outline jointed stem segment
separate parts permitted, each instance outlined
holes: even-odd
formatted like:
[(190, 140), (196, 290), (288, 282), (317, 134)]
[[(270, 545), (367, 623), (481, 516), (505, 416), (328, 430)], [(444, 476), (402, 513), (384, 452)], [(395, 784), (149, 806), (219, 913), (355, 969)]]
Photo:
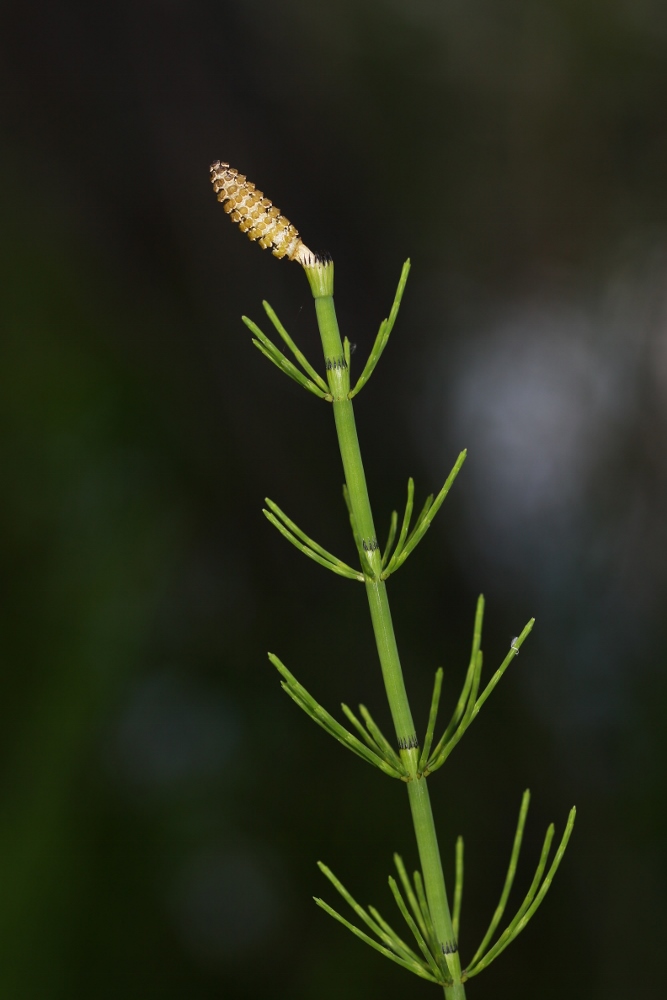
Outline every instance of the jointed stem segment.
[[(461, 971), (426, 781), (418, 773), (419, 754), (416, 734), (403, 677), (383, 575), (382, 556), (378, 547), (350, 396), (350, 374), (338, 327), (333, 301), (333, 264), (324, 262), (306, 270), (314, 296), (345, 479), (351, 516), (357, 538), (365, 555), (368, 569), (366, 588), (379, 657), (401, 758), (410, 778), (408, 791), (429, 908), (437, 940), (444, 956), (451, 983), (445, 985), (445, 993), (449, 1000), (461, 1000), (465, 995), (461, 980)], [(407, 509), (398, 547), (405, 545), (410, 516)]]

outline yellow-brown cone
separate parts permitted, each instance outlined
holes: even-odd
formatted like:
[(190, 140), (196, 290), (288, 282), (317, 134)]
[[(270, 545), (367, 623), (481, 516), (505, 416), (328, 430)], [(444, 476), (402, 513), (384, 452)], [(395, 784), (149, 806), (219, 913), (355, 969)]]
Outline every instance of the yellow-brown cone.
[(226, 162), (217, 161), (210, 166), (211, 181), (218, 200), (231, 218), (252, 241), (257, 241), (262, 248), (269, 248), (276, 257), (281, 258), (286, 256), (291, 260), (295, 260), (307, 267), (313, 264), (315, 256), (303, 243), (296, 229), (255, 185)]

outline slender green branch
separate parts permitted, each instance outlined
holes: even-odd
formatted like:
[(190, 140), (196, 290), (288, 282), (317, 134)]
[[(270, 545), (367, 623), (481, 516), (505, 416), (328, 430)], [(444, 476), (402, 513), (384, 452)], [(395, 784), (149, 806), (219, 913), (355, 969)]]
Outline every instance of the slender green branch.
[(315, 903), (327, 913), (344, 926), (360, 939), (387, 958), (418, 976), (431, 982), (437, 982), (436, 978), (421, 965), (416, 962), (411, 962), (375, 941), (371, 937), (360, 930), (347, 920), (320, 898), (313, 897)]
[(388, 538), (383, 552), (382, 561), (382, 568), (384, 569), (390, 558), (392, 546), (396, 536), (397, 530), (398, 516), (396, 511), (393, 511), (391, 517)]
[(378, 924), (364, 909), (354, 898), (340, 881), (328, 867), (321, 862), (318, 862), (318, 867), (356, 914), (373, 932), (382, 937), (382, 929)]
[(407, 531), (413, 508), (414, 482), (411, 478), (408, 483), (408, 496), (401, 534), (395, 550), (382, 575), (383, 579), (387, 579), (390, 575), (400, 568), (411, 553), (421, 541), (443, 503), (467, 455), (467, 451), (463, 450), (459, 455), (444, 485), (434, 500), (432, 495), (428, 497), (411, 533), (406, 539)]
[(341, 725), (324, 709), (296, 679), (276, 655), (269, 653), (269, 659), (283, 677), (281, 685), (285, 691), (299, 707), (327, 732), (347, 748), (391, 777), (405, 779), (409, 775), (404, 765), (399, 759), (398, 766), (384, 756), (381, 748), (376, 745), (373, 749), (363, 743)]
[(482, 653), (479, 647), (481, 642), (481, 628), (484, 604), (482, 596), (478, 602), (473, 641), (473, 646), (470, 663), (462, 691), (451, 721), (424, 768), (424, 774), (432, 773), (443, 765), (470, 725), (478, 715), (482, 707), (501, 679), (511, 662), (519, 653), (520, 648), (532, 629), (535, 619), (529, 621), (519, 636), (512, 641), (509, 652), (479, 697), (478, 690), (481, 678)]
[(403, 550), (409, 529), (414, 503), (414, 481), (411, 476), (408, 480), (406, 505), (402, 523), (398, 540), (395, 550), (384, 573), (386, 579), (395, 567), (397, 559)]
[(348, 720), (354, 727), (362, 738), (373, 752), (377, 753), (379, 749), (376, 742), (368, 730), (364, 726), (347, 704), (341, 702), (341, 708)]
[(475, 621), (472, 634), (472, 648), (470, 652), (470, 661), (461, 693), (451, 718), (439, 744), (443, 745), (449, 740), (462, 717), (470, 695), (470, 689), (477, 659), (482, 643), (482, 626), (484, 622), (484, 595), (480, 594), (477, 600), (477, 606), (475, 610)]
[(426, 734), (418, 766), (418, 770), (422, 773), (429, 758), (437, 716), (441, 692), (443, 677), (443, 668), (438, 668), (435, 675), (435, 679), (430, 711)]
[(576, 808), (573, 807), (570, 811), (564, 833), (551, 866), (541, 885), (542, 877), (547, 862), (554, 833), (554, 825), (550, 825), (546, 834), (539, 862), (531, 885), (516, 915), (494, 945), (479, 959), (466, 970), (467, 978), (475, 976), (490, 964), (523, 930), (543, 900), (551, 884), (565, 852), (572, 832), (576, 816)]
[(459, 836), (456, 843), (456, 864), (455, 891), (453, 915), (453, 925), (457, 941), (459, 936), (460, 916), (462, 901), (464, 874), (464, 843), (463, 838)]
[(410, 263), (409, 259), (404, 263), (390, 314), (381, 324), (369, 358), (354, 388), (349, 394), (349, 399), (353, 398), (367, 382), (375, 368), (385, 348), (397, 317), (410, 268)]
[(310, 558), (337, 574), (350, 579), (363, 582), (364, 578), (363, 574), (355, 570), (326, 550), (308, 536), (269, 498), (265, 498), (269, 511), (263, 509), (263, 513), (269, 521), (288, 541)]
[(359, 708), (366, 725), (364, 726), (349, 707), (343, 702), (341, 708), (348, 719), (359, 733), (370, 749), (388, 763), (401, 777), (407, 777), (407, 771), (402, 761), (391, 745), (386, 739), (379, 728), (374, 722), (365, 706), (360, 704)]
[(386, 921), (375, 907), (368, 905), (368, 912), (370, 915), (382, 929), (386, 940), (397, 954), (401, 954), (406, 958), (421, 964), (421, 959), (416, 954), (393, 929), (390, 924)]
[(470, 963), (471, 968), (483, 956), (492, 937), (502, 917), (515, 877), (527, 814), (530, 802), (530, 791), (526, 790), (523, 795), (516, 831), (507, 873), (499, 902), (486, 933)]
[(262, 304), (269, 318), (277, 331), (303, 369), (318, 386), (322, 389), (324, 394), (328, 394), (328, 387), (325, 381), (310, 363), (291, 338), (278, 318), (275, 312), (267, 301), (263, 300)]
[(482, 627), (485, 605), (484, 596), (480, 595), (477, 602), (474, 625), (471, 654), (468, 668), (462, 690), (456, 706), (449, 723), (433, 755), (435, 757), (446, 744), (455, 731), (464, 713), (469, 697), (474, 673), (481, 644)]
[(351, 358), (352, 348), (349, 340), (346, 336), (343, 341), (343, 346), (344, 358), (349, 374), (351, 371)]
[[(395, 880), (390, 876), (388, 882), (398, 907), (404, 919), (410, 928), (425, 958), (429, 965), (434, 976), (440, 977), (442, 974), (437, 962), (415, 922), (411, 916), (402, 897)], [(448, 975), (446, 983), (448, 986), (453, 983)]]
[(394, 855), (394, 862), (403, 888), (416, 920), (424, 937), (428, 937), (428, 932), (423, 912), (416, 897), (401, 856), (396, 853)]
[(483, 660), (483, 655), (481, 650), (477, 653), (477, 657), (473, 671), (469, 697), (462, 720), (451, 737), (437, 755), (433, 754), (424, 771), (425, 776), (441, 767), (465, 733), (472, 720), (475, 702), (480, 683)]
[(553, 861), (536, 896), (522, 913), (516, 917), (511, 926), (512, 930), (511, 940), (514, 940), (525, 927), (540, 905), (549, 889), (566, 850), (573, 830), (576, 817), (576, 807), (572, 807), (568, 815), (568, 820), (560, 843)]
[(253, 321), (243, 315), (242, 320), (255, 336), (252, 342), (260, 351), (265, 356), (282, 371), (304, 388), (320, 398), (326, 399), (329, 395), (320, 386), (310, 379), (306, 378), (296, 367), (272, 342)]
[(380, 915), (375, 908), (369, 907), (368, 912), (360, 905), (328, 867), (319, 861), (318, 867), (358, 917), (381, 940), (380, 944), (358, 929), (320, 899), (315, 898), (315, 902), (366, 943), (410, 971), (433, 982), (441, 982), (441, 974), (431, 955), (425, 955), (426, 961), (419, 958), (402, 940), (385, 920)]
[(359, 708), (360, 712), (369, 731), (375, 739), (375, 741), (385, 754), (387, 759), (393, 760), (398, 768), (403, 766), (400, 760), (394, 749), (375, 722), (366, 707), (360, 703)]
[(442, 948), (435, 931), (427, 899), (422, 876), (418, 870), (414, 870), (413, 877), (416, 894), (423, 920), (426, 927), (426, 932), (425, 937), (430, 943), (439, 965), (445, 972), (449, 978), (448, 972)]
[(524, 628), (519, 636), (513, 640), (509, 652), (498, 669), (493, 676), (482, 694), (477, 700), (472, 715), (472, 720), (476, 717), (485, 702), (493, 691), (512, 661), (519, 655), (519, 651), (525, 640), (532, 630), (535, 620), (533, 617)]

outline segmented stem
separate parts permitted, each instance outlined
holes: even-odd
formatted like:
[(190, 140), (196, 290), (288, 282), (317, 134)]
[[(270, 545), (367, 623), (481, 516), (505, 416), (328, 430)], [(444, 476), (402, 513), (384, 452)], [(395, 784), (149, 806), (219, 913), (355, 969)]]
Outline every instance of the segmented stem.
[(333, 299), (333, 262), (320, 259), (305, 270), (313, 293), (325, 359), (325, 364), (355, 535), (365, 555), (365, 581), (371, 616), (383, 676), (401, 758), (408, 771), (408, 792), (428, 904), (439, 944), (454, 984), (444, 987), (446, 1000), (465, 1000), (465, 990), (461, 981), (461, 970), (426, 780), (418, 774), (419, 747), (406, 690), (395, 637), (386, 586), (382, 576), (382, 555), (378, 547), (350, 394), (349, 366), (340, 336)]

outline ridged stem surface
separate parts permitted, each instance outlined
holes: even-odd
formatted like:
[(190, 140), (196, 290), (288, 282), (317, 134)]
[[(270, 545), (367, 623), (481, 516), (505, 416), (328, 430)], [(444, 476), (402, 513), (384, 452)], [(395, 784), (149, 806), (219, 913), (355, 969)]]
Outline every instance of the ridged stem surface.
[(350, 399), (350, 372), (346, 363), (333, 301), (333, 264), (329, 262), (305, 269), (314, 297), (337, 433), (350, 505), (357, 532), (368, 561), (368, 567), (364, 567), (367, 597), (385, 686), (401, 757), (409, 772), (408, 794), (426, 894), (434, 926), (454, 984), (444, 988), (446, 1000), (465, 1000), (465, 989), (460, 980), (461, 972), (426, 779), (419, 776), (417, 769), (419, 757), (416, 735), (398, 652), (385, 582), (380, 579), (382, 557), (378, 546), (354, 416), (353, 405)]

